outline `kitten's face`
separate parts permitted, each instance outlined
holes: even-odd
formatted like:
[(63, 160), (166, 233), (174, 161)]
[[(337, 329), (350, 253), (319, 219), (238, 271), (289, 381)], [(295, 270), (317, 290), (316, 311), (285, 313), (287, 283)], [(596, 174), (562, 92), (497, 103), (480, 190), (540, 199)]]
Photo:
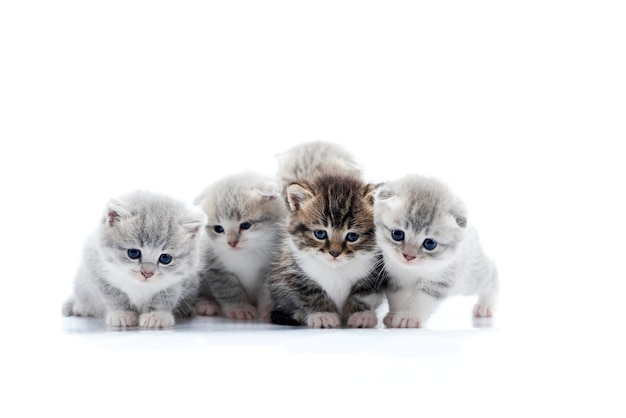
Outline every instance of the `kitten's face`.
[(223, 252), (239, 252), (266, 248), (273, 245), (277, 232), (277, 226), (271, 215), (260, 210), (258, 211), (249, 211), (230, 214), (222, 213), (210, 219), (207, 228), (208, 233), (214, 248)]
[(227, 189), (213, 190), (197, 202), (208, 217), (207, 231), (214, 249), (223, 254), (229, 254), (260, 250), (270, 251), (275, 244), (277, 235), (284, 220), (286, 213), (284, 205), (280, 200), (278, 191), (267, 193), (255, 188), (240, 186)]
[(181, 279), (194, 269), (198, 261), (197, 236), (204, 224), (202, 213), (183, 213), (183, 208), (169, 202), (149, 202), (138, 208), (118, 201), (109, 204), (108, 212), (104, 220), (101, 238), (101, 249), (105, 260), (132, 280), (141, 283), (150, 283), (163, 280), (174, 280)]
[(291, 213), (289, 225), (289, 232), (293, 243), (298, 250), (311, 256), (330, 266), (339, 266), (349, 262), (360, 255), (372, 255), (376, 249), (373, 216), (373, 207), (371, 194), (373, 186), (363, 184), (356, 179), (332, 176), (327, 178), (322, 177), (314, 185), (294, 184), (287, 187), (287, 200)]
[(385, 196), (384, 191), (379, 194), (382, 198), (377, 197), (375, 205), (377, 236), (377, 242), (383, 252), (386, 263), (393, 262), (397, 266), (408, 269), (436, 270), (444, 266), (453, 259), (459, 244), (464, 237), (466, 220), (461, 211), (456, 212), (454, 207), (430, 194), (412, 190), (411, 193)]

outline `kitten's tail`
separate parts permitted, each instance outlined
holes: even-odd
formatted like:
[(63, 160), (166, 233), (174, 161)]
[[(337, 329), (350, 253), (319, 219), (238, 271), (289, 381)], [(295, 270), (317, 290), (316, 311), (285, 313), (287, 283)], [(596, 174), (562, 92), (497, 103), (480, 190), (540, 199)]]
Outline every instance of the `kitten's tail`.
[(65, 301), (62, 307), (62, 315), (68, 317), (73, 315), (74, 302), (74, 298), (70, 297), (69, 299)]

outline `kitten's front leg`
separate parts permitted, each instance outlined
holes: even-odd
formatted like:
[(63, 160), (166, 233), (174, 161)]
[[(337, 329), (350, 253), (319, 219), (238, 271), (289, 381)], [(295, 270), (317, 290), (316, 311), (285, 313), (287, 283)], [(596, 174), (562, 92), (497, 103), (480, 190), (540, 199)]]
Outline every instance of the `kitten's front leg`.
[(338, 313), (330, 312), (314, 312), (307, 315), (306, 322), (308, 327), (315, 328), (338, 328), (341, 324), (341, 319)]
[(222, 314), (230, 319), (247, 320), (251, 320), (257, 318), (257, 311), (249, 302), (244, 290), (241, 286), (238, 279), (234, 274), (221, 270), (210, 269), (203, 274), (203, 281), (207, 284), (215, 298), (220, 303)]
[[(304, 293), (303, 304), (305, 315), (305, 322), (308, 327), (315, 328), (336, 328), (341, 326), (341, 318), (334, 303), (329, 297), (324, 290), (320, 288), (319, 290), (309, 290)], [(310, 281), (310, 288), (318, 287), (317, 283)]]
[(389, 312), (382, 321), (388, 328), (418, 328), (423, 326), (428, 319), (441, 303), (442, 299), (434, 297), (419, 289), (407, 289), (399, 288), (399, 289), (387, 292), (389, 304)]
[(108, 311), (105, 318), (107, 326), (114, 327), (133, 327), (137, 326), (138, 322), (138, 317), (137, 312), (132, 311), (118, 310)]
[(490, 318), (494, 315), (497, 303), (498, 296), (497, 291), (492, 291), (490, 292), (486, 292), (479, 295), (478, 300), (473, 309), (473, 313), (474, 317), (479, 318)]
[(170, 327), (174, 325), (175, 321), (174, 317), (172, 313), (168, 311), (153, 311), (149, 312), (143, 313), (139, 316), (139, 325), (145, 328), (166, 328)]
[(156, 294), (147, 306), (139, 316), (139, 325), (145, 328), (167, 328), (173, 326), (175, 322), (173, 311), (177, 304), (181, 295), (180, 289), (176, 287), (170, 287)]
[(377, 325), (378, 321), (377, 315), (375, 311), (382, 301), (382, 294), (372, 294), (362, 297), (364, 296), (351, 295), (346, 304), (346, 310), (348, 314), (347, 326), (353, 328), (373, 328)]

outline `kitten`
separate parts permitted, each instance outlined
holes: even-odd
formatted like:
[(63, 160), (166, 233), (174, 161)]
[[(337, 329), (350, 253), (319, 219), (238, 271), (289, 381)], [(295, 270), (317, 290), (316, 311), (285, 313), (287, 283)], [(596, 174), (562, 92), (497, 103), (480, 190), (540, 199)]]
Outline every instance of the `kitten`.
[(381, 272), (381, 258), (376, 247), (373, 218), (373, 191), (375, 186), (365, 183), (360, 177), (353, 160), (345, 150), (333, 144), (316, 142), (294, 147), (280, 159), (279, 176), (285, 181), (292, 181), (284, 185), (284, 195), (289, 211), (287, 233), (282, 242), (279, 255), (273, 264), (267, 279), (267, 287), (271, 302), (271, 321), (280, 324), (305, 325), (315, 328), (333, 328), (346, 324), (350, 327), (373, 327), (377, 325), (376, 308), (381, 304), (384, 278)]
[(445, 298), (454, 295), (478, 295), (478, 301), (474, 308), (474, 316), (479, 317), (491, 317), (494, 313), (498, 295), (498, 274), (494, 263), (483, 253), (475, 229), (467, 225), (467, 213), (464, 205), (440, 180), (414, 175), (408, 175), (397, 181), (383, 185), (375, 194), (375, 218), (378, 244), (383, 254), (385, 268), (389, 276), (389, 286), (386, 292), (389, 304), (389, 312), (382, 322), (390, 328), (413, 328), (422, 326)]
[(182, 203), (168, 197), (144, 191), (137, 191), (119, 199), (112, 199), (107, 203), (104, 215), (97, 228), (86, 241), (82, 260), (74, 281), (74, 293), (63, 306), (63, 315), (103, 317), (107, 325), (113, 327), (130, 327), (138, 325), (149, 328), (171, 327), (175, 322), (174, 315), (185, 317), (193, 314), (194, 300), (200, 282), (195, 272), (199, 266), (200, 254), (199, 247), (200, 235), (204, 234), (205, 215), (195, 208), (188, 208)]
[(284, 227), (286, 208), (280, 197), (279, 185), (275, 180), (252, 172), (247, 172), (228, 176), (206, 188), (195, 201), (207, 215), (207, 228), (209, 239), (209, 247), (206, 253), (206, 267), (203, 274), (201, 294), (202, 298), (198, 303), (197, 312), (204, 315), (216, 314), (220, 312), (232, 319), (253, 319), (257, 317), (257, 308), (263, 317), (269, 317), (269, 310), (266, 298), (260, 293), (261, 285), (267, 269), (276, 252), (280, 232)]

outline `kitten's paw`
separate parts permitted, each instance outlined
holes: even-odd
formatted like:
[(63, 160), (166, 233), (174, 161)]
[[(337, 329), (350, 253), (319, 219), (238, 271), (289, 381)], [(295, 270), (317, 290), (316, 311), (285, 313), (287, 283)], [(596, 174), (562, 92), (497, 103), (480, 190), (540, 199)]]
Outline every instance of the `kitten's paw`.
[(175, 321), (172, 313), (164, 311), (151, 311), (153, 312), (144, 313), (139, 316), (139, 326), (146, 328), (165, 328), (173, 326)]
[(375, 312), (371, 311), (364, 311), (362, 312), (357, 312), (351, 315), (348, 319), (347, 323), (348, 327), (355, 328), (372, 328), (376, 326), (378, 322), (378, 320)]
[(196, 303), (196, 314), (204, 316), (215, 316), (220, 314), (220, 308), (218, 304), (214, 302), (206, 300), (201, 300)]
[(130, 311), (125, 311), (118, 310), (107, 313), (106, 318), (106, 322), (107, 326), (114, 327), (132, 327), (137, 326), (138, 322), (138, 317), (136, 312)]
[(389, 312), (382, 321), (387, 327), (392, 328), (417, 328), (421, 327), (421, 321), (416, 317), (409, 314), (403, 313), (393, 313)]
[(236, 306), (228, 306), (223, 309), (223, 315), (230, 319), (241, 320), (254, 320), (257, 316), (257, 310), (251, 305), (240, 305)]
[(473, 311), (473, 316), (477, 318), (490, 318), (493, 316), (494, 312), (494, 308), (489, 304), (484, 304), (479, 302), (474, 306)]
[(341, 324), (341, 319), (337, 313), (323, 312), (315, 312), (307, 316), (307, 326), (313, 328), (338, 328)]

